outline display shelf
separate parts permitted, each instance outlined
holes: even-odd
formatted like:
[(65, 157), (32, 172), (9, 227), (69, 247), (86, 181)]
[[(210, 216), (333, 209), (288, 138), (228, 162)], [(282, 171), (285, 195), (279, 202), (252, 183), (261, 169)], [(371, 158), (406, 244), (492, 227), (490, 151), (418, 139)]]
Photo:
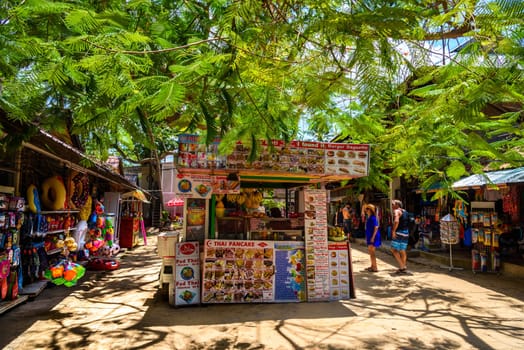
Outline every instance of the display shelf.
[(7, 311), (16, 306), (26, 301), (29, 297), (26, 295), (19, 295), (16, 299), (7, 301), (0, 301), (0, 314), (2, 314)]
[(302, 230), (271, 230), (267, 231), (250, 231), (248, 239), (252, 240), (287, 241), (296, 241), (303, 240)]
[(46, 252), (47, 256), (52, 255), (59, 253), (63, 251), (63, 248), (54, 248), (56, 249), (52, 249)]
[(46, 288), (50, 281), (46, 280), (41, 280), (29, 284), (24, 286), (19, 292), (19, 295), (28, 297), (33, 298), (37, 296)]
[(50, 234), (55, 234), (72, 231), (76, 229), (77, 219), (76, 217), (80, 210), (73, 210), (67, 209), (65, 210), (41, 211), (36, 214), (33, 236), (38, 237), (44, 237)]
[(42, 215), (57, 214), (75, 214), (81, 212), (78, 210), (67, 210), (67, 209), (65, 210), (47, 211), (41, 211), (36, 214), (38, 214)]
[(68, 229), (62, 229), (49, 231), (41, 232), (34, 232), (33, 235), (34, 236), (42, 237), (47, 235), (52, 234), (62, 233), (68, 231), (73, 231), (77, 229), (75, 228), (70, 228)]
[(473, 245), (472, 254), (472, 273), (480, 272), (485, 273), (500, 273), (500, 256), (498, 238), (500, 234), (495, 227), (497, 220), (497, 216), (493, 202), (472, 202), (471, 207), (472, 241)]

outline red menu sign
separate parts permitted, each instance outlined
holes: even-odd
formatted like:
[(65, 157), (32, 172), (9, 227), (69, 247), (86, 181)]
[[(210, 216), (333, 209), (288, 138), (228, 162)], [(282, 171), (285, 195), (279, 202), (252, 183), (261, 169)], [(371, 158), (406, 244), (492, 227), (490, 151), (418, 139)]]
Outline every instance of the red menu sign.
[(176, 269), (175, 282), (175, 305), (187, 305), (200, 303), (200, 269), (199, 246), (198, 242), (180, 242), (176, 244), (175, 271)]

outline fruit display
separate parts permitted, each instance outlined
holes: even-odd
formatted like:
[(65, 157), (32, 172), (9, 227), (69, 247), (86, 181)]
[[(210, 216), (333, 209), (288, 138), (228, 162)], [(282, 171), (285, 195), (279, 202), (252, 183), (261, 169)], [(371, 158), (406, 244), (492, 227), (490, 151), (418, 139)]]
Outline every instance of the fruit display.
[(230, 202), (235, 203), (239, 205), (243, 205), (249, 209), (255, 209), (259, 207), (261, 202), (263, 198), (263, 193), (255, 189), (245, 188), (247, 189), (242, 189), (240, 194), (227, 194), (227, 200)]
[(334, 226), (328, 226), (328, 240), (333, 241), (343, 241), (347, 239), (342, 227)]

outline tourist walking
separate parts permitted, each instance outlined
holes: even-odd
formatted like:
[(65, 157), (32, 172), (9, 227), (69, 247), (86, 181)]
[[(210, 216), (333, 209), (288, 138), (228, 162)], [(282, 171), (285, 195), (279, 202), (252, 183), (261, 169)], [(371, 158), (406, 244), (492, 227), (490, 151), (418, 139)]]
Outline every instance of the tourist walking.
[(396, 198), (392, 203), (394, 219), (392, 230), (392, 235), (391, 250), (393, 255), (399, 266), (399, 269), (395, 273), (399, 274), (403, 273), (407, 273), (407, 251), (406, 253), (409, 237), (409, 221), (408, 212), (402, 208), (402, 202)]

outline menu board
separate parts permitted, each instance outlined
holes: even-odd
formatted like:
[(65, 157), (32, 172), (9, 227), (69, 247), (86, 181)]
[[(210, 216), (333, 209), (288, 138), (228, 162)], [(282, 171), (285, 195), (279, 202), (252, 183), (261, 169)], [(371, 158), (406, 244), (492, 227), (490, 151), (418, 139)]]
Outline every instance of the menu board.
[(329, 242), (328, 248), (329, 252), (329, 263), (330, 285), (330, 300), (345, 300), (350, 298), (351, 282), (350, 269), (349, 250), (347, 242)]
[(175, 287), (174, 291), (175, 295), (175, 305), (183, 305), (200, 304), (200, 269), (199, 246), (198, 242), (176, 242), (175, 275)]
[(187, 198), (186, 201), (184, 222), (185, 240), (188, 241), (198, 241), (201, 243), (203, 243), (207, 233), (206, 229), (208, 220), (207, 215), (208, 212), (206, 199), (200, 198)]
[(306, 300), (306, 292), (304, 250), (304, 242), (247, 241), (243, 240), (206, 240), (204, 247), (204, 258), (202, 290), (202, 303), (209, 303), (300, 302)]
[(369, 154), (369, 145), (342, 144), (329, 143), (325, 144), (326, 153), (325, 151), (326, 159), (326, 173), (331, 174), (336, 174), (349, 175), (356, 177), (366, 176), (368, 172)]
[(216, 139), (209, 145), (204, 144), (205, 139), (197, 135), (183, 134), (179, 136), (179, 150), (178, 165), (191, 168), (217, 168), (215, 169), (225, 168), (225, 157), (218, 156), (218, 146), (220, 142), (220, 139)]
[(304, 242), (278, 242), (274, 242), (275, 256), (275, 302), (299, 302), (306, 301), (306, 287)]
[(206, 240), (204, 247), (204, 258), (202, 296), (202, 303), (227, 303), (274, 302), (275, 269), (274, 260), (274, 241), (217, 240)]
[(335, 175), (347, 175), (351, 177), (360, 177), (368, 175), (370, 150), (369, 144), (356, 144), (296, 141), (285, 142), (282, 140), (258, 140), (258, 147), (259, 151), (256, 159), (249, 161), (251, 150), (249, 146), (238, 142), (230, 154), (223, 156), (218, 154), (219, 139), (215, 139), (211, 145), (206, 146), (203, 139), (196, 135), (186, 135), (179, 135), (179, 155), (177, 165), (181, 167), (194, 168), (207, 168), (240, 170), (241, 169), (294, 173), (298, 174)]
[(174, 187), (176, 195), (180, 197), (210, 198), (212, 193), (213, 188), (212, 183), (212, 177), (208, 175), (190, 174), (192, 175), (177, 173), (175, 179)]
[(307, 295), (308, 301), (320, 301), (329, 300), (330, 295), (329, 284), (329, 258), (327, 232), (327, 199), (325, 190), (303, 190), (305, 207), (304, 216), (304, 221), (306, 252), (306, 261)]

